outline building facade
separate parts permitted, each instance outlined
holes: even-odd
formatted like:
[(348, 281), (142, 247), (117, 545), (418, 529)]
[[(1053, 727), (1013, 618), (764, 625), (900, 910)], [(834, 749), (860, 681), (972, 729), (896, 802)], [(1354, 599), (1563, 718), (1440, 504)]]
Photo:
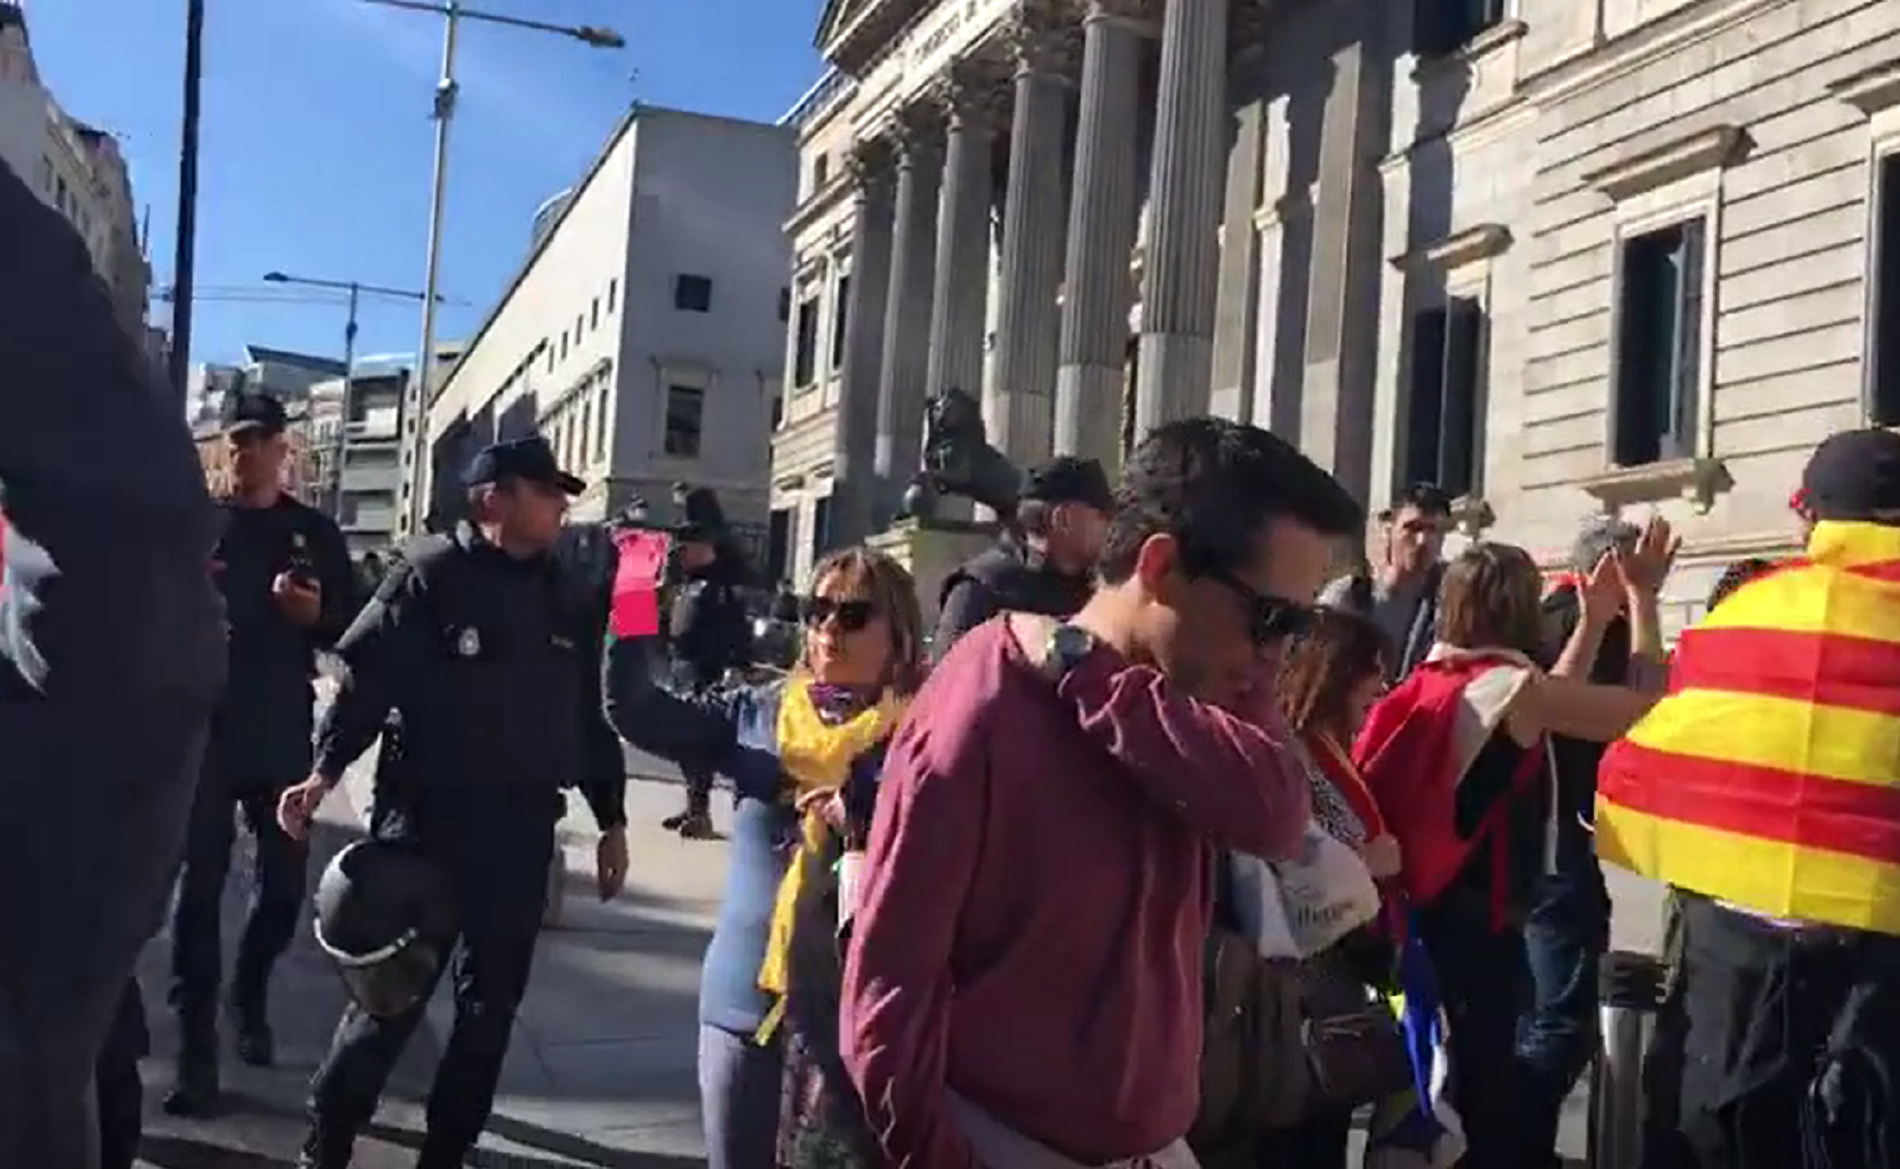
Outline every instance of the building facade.
[(779, 396), (788, 245), (782, 229), (794, 199), (796, 137), (785, 127), (641, 107), (622, 120), (586, 177), (536, 215), (531, 253), (514, 281), (434, 392), (424, 419), (428, 451), (418, 487), (436, 524), (461, 509), (460, 472), (475, 450), (490, 442), (537, 432), (548, 435), (564, 464), (590, 482), (575, 517), (602, 519), (639, 495), (663, 518), (678, 480), (715, 488), (735, 522), (762, 529), (767, 512), (768, 444)]
[[(344, 379), (340, 377), (315, 384), (309, 392), (308, 418), (310, 478), (321, 506), (336, 520), (354, 554), (387, 549), (395, 539), (400, 482), (399, 459), (399, 413), (409, 374), (408, 368), (369, 360), (360, 362), (349, 381), (348, 418), (344, 419)], [(342, 457), (340, 480), (337, 472), (339, 449)]]
[(832, 0), (817, 39), (837, 75), (801, 115), (801, 202), (790, 223), (795, 274), (786, 411), (775, 441), (774, 506), (796, 519), (824, 504), (824, 544), (861, 538), (886, 521), (916, 459), (924, 401), (946, 388), (980, 389), (992, 441), (1021, 462), (1067, 451), (1114, 460), (1130, 435), (1160, 419), (1207, 412), (1258, 422), (1295, 441), (1376, 507), (1407, 481), (1434, 479), (1461, 496), (1460, 526), (1558, 560), (1584, 514), (1660, 510), (1687, 538), (1671, 616), (1691, 617), (1721, 565), (1740, 556), (1785, 551), (1794, 532), (1785, 504), (1809, 450), (1831, 431), (1864, 423), (1900, 424), (1900, 43), (1900, 5), (1868, 0)]
[(145, 347), (151, 276), (138, 226), (128, 168), (114, 138), (67, 115), (42, 82), (33, 57), (24, 11), (18, 3), (0, 0), (0, 160), (70, 222), (85, 242), (97, 272), (110, 291), (122, 326)]

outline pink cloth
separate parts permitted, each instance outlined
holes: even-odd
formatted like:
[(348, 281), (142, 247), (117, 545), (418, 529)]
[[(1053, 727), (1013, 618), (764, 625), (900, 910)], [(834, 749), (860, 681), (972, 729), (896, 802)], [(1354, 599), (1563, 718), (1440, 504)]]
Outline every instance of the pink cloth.
[(615, 535), (618, 563), (613, 589), (610, 630), (615, 637), (632, 638), (652, 636), (659, 633), (658, 590), (669, 545), (668, 537), (663, 533), (645, 530), (630, 530)]

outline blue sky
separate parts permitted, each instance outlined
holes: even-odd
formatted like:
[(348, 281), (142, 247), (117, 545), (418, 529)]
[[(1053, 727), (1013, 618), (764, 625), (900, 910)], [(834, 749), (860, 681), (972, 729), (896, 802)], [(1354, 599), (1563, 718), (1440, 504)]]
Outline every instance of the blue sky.
[[(196, 279), (206, 294), (249, 294), (268, 270), (418, 290), (422, 282), (432, 129), (428, 113), (441, 50), (439, 17), (351, 0), (207, 0)], [(476, 327), (524, 258), (531, 216), (540, 203), (581, 175), (630, 101), (764, 120), (780, 117), (817, 76), (821, 65), (810, 45), (821, 0), (477, 0), (470, 6), (562, 24), (611, 26), (627, 38), (624, 51), (594, 50), (564, 37), (465, 22), (457, 58), (462, 95), (452, 147), (440, 290), (459, 301), (440, 311), (439, 337), (459, 337)], [(32, 45), (44, 78), (68, 112), (120, 136), (132, 163), (135, 199), (150, 210), (155, 284), (171, 283), (185, 0), (25, 0)], [(345, 315), (341, 305), (200, 299), (194, 319), (194, 360), (235, 360), (245, 342), (340, 355)], [(360, 316), (359, 353), (412, 351), (419, 331), (419, 305), (367, 300)]]

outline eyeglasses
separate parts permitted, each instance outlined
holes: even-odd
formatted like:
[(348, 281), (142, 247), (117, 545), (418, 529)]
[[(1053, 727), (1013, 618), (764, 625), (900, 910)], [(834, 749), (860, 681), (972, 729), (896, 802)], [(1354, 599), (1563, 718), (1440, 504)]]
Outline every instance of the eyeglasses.
[(1207, 573), (1207, 578), (1229, 590), (1245, 604), (1249, 613), (1249, 638), (1256, 647), (1263, 647), (1302, 635), (1313, 626), (1315, 615), (1310, 605), (1284, 598), (1261, 593), (1228, 573)]
[(801, 620), (808, 626), (819, 627), (832, 620), (846, 633), (854, 633), (865, 629), (876, 614), (876, 606), (869, 600), (840, 600), (817, 596), (800, 599)]

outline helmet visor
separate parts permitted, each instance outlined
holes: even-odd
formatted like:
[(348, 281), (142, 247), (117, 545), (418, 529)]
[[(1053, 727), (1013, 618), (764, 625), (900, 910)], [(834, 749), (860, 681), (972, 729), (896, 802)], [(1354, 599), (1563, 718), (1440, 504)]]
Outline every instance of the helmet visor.
[(380, 1019), (392, 1019), (409, 1012), (425, 999), (433, 987), (440, 964), (440, 949), (428, 940), (417, 935), (375, 962), (360, 964), (338, 962), (339, 973), (351, 997), (367, 1014)]

